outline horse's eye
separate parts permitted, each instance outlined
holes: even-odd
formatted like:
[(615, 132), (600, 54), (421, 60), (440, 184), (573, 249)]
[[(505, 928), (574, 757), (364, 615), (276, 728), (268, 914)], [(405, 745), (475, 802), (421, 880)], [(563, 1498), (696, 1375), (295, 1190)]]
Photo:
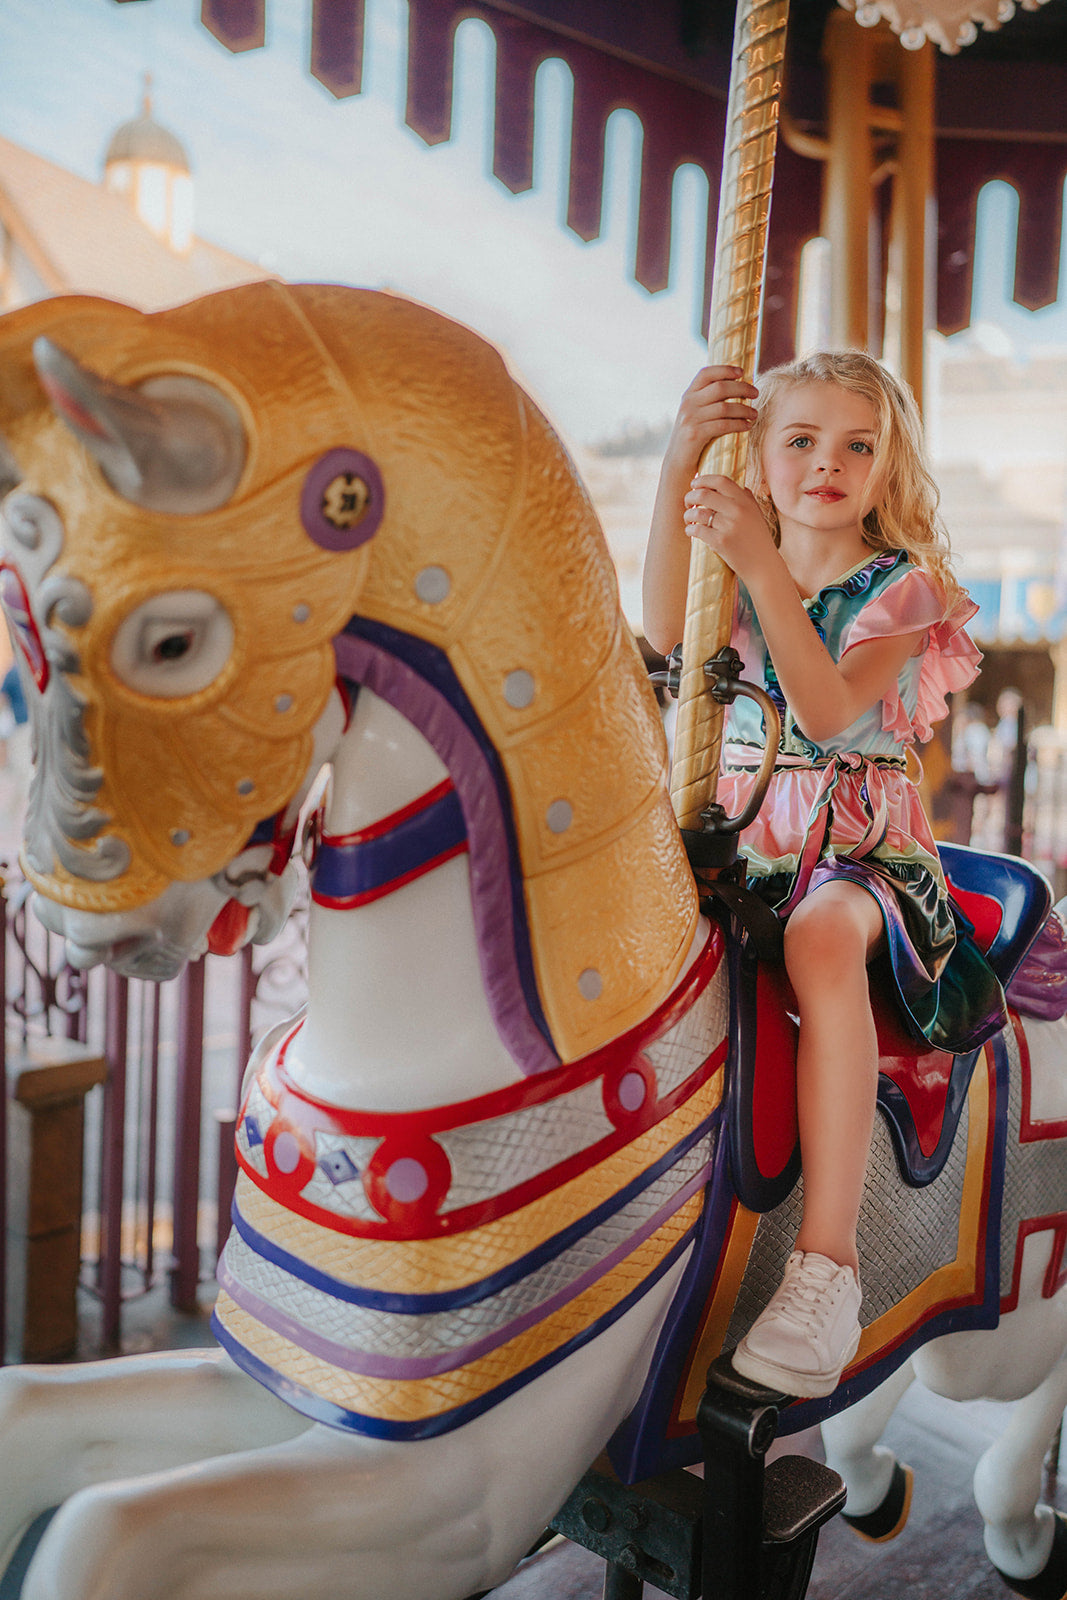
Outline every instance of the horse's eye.
[(117, 629), (111, 645), (111, 666), (120, 680), (130, 688), (153, 698), (176, 699), (196, 693), (215, 681), (231, 656), (234, 638), (233, 624), (228, 612), (215, 597), (202, 591), (186, 590), (155, 595), (130, 612)]
[(182, 632), (169, 635), (154, 646), (153, 653), (153, 659), (157, 661), (175, 661), (186, 655), (192, 647), (195, 636), (190, 632)]

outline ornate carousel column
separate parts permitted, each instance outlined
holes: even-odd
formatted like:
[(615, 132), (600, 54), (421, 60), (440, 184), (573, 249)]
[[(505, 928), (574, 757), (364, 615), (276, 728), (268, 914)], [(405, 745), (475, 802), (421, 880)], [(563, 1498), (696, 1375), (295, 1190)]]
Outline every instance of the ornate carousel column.
[[(934, 45), (951, 54), (977, 37), (977, 22), (994, 29), (1014, 10), (1001, 0), (840, 0), (842, 11), (827, 18), (827, 53), (831, 71), (828, 169), (824, 215), (835, 258), (833, 343), (880, 349), (888, 330), (892, 361), (922, 401), (924, 338), (930, 309), (930, 252), (936, 232), (933, 215)], [(755, 362), (789, 0), (738, 0), (718, 222), (709, 337), (709, 361), (736, 365), (751, 376)], [(735, 593), (735, 575), (703, 542), (693, 541), (672, 780), (674, 810), (682, 829), (700, 831), (715, 800), (723, 714), (703, 666), (728, 640)], [(889, 231), (889, 282), (870, 268), (875, 185), (888, 177), (894, 185)], [(733, 435), (710, 446), (699, 467), (743, 481), (747, 440)], [(887, 79), (896, 86), (896, 106), (878, 105), (874, 85)], [(884, 22), (899, 37), (900, 49), (889, 31), (872, 32)], [(1020, 0), (1031, 10), (1044, 0)]]
[[(922, 400), (924, 339), (932, 305), (932, 247), (937, 235), (934, 209), (934, 46), (920, 29), (909, 35), (909, 47), (902, 49), (888, 27), (860, 27), (841, 10), (828, 18), (824, 44), (828, 73), (828, 133), (822, 228), (831, 245), (830, 341), (834, 346), (866, 349), (885, 356)], [(880, 188), (890, 185), (887, 234), (883, 249)], [(891, 86), (896, 104), (886, 105), (876, 91), (881, 84)]]
[[(721, 183), (709, 336), (709, 361), (737, 366), (751, 377), (755, 361), (789, 0), (739, 0), (736, 16), (725, 149)], [(736, 581), (730, 568), (700, 540), (692, 545), (671, 796), (680, 826), (699, 832), (704, 812), (715, 800), (724, 708), (713, 696), (703, 665), (729, 637)], [(700, 470), (743, 480), (748, 439), (742, 434), (715, 441), (700, 461)]]

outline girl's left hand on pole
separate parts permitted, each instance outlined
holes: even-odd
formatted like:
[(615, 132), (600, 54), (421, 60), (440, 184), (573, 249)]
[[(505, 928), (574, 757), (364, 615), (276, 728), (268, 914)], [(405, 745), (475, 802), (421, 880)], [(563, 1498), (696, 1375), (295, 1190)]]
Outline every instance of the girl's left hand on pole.
[(774, 548), (771, 531), (752, 493), (724, 475), (706, 475), (694, 478), (685, 498), (684, 524), (688, 534), (701, 540), (718, 553), (741, 579)]

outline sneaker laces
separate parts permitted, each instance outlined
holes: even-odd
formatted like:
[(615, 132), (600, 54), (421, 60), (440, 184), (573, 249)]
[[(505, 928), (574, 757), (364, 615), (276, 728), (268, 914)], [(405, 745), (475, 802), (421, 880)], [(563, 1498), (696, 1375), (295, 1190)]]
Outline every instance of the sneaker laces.
[(820, 1312), (830, 1299), (835, 1299), (841, 1292), (842, 1282), (837, 1275), (842, 1269), (833, 1265), (811, 1260), (810, 1256), (786, 1277), (775, 1298), (774, 1310), (775, 1314), (793, 1322), (806, 1331), (817, 1325), (820, 1319)]

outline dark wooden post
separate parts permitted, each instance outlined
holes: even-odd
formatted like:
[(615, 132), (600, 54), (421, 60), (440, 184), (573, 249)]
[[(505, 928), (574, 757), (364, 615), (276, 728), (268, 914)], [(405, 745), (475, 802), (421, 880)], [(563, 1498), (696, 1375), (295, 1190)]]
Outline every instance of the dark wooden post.
[(1017, 716), (1016, 742), (1007, 783), (1005, 834), (1004, 848), (1007, 854), (1022, 856), (1026, 776), (1028, 749), (1025, 706), (1020, 705)]
[(125, 1143), (129, 1000), (128, 979), (108, 970), (105, 981), (106, 1004), (105, 1037), (108, 1075), (101, 1143), (101, 1225), (98, 1281), (102, 1304), (102, 1339), (107, 1348), (118, 1349), (121, 1337), (123, 1212), (125, 1184)]
[(201, 959), (187, 966), (181, 978), (178, 1030), (178, 1065), (176, 1095), (174, 1177), (173, 1265), (170, 1277), (170, 1298), (172, 1306), (186, 1312), (196, 1311), (200, 1269), (198, 1232), (204, 1015), (205, 1011), (205, 961)]
[(7, 1079), (10, 1092), (7, 1185), (7, 1225), (9, 1312), (8, 1325), (14, 1359), (29, 1361), (57, 1360), (75, 1353), (77, 1341), (77, 1287), (80, 1274), (85, 1094), (107, 1078), (107, 1059), (87, 1046), (62, 1038), (42, 1038), (7, 1044)]

